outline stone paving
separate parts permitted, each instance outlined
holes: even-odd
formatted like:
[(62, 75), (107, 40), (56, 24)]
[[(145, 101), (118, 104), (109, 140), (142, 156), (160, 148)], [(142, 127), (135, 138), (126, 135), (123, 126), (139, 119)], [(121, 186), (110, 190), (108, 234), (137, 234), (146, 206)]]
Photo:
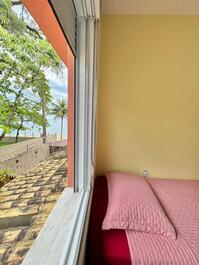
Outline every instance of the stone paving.
[(65, 152), (59, 152), (50, 157), (47, 161), (42, 162), (33, 168), (25, 175), (18, 176), (0, 189), (0, 265), (17, 265), (21, 264), (27, 252), (30, 248), (53, 208), (61, 193), (67, 184), (67, 180), (66, 176), (67, 172), (67, 164)]

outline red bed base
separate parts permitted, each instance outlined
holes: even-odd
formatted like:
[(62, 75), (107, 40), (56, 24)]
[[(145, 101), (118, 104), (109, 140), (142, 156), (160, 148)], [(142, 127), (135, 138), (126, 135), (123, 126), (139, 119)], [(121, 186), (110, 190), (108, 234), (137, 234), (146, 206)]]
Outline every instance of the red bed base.
[(88, 235), (87, 250), (86, 261), (86, 265), (131, 265), (131, 261), (129, 249), (126, 234), (124, 230), (116, 230), (102, 231), (102, 223), (106, 212), (108, 201), (108, 194), (106, 177), (104, 176), (102, 177), (98, 177), (95, 182), (91, 212), (89, 228)]

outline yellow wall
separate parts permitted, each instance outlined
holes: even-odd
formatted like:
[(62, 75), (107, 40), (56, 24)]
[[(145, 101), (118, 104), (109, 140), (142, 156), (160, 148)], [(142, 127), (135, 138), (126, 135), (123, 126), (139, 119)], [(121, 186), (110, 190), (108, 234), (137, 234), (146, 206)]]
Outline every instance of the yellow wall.
[(98, 111), (97, 154), (96, 169), (97, 175), (103, 174), (109, 170), (119, 170), (133, 172), (141, 174), (146, 167), (149, 171), (150, 176), (167, 178), (188, 178), (199, 179), (199, 16), (103, 16), (101, 28), (100, 81), (98, 100)]

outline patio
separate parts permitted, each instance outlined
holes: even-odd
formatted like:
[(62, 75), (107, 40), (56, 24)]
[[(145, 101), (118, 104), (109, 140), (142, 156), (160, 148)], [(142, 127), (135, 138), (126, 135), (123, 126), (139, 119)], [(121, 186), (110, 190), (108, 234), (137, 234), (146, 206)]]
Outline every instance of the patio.
[(4, 186), (0, 190), (0, 264), (13, 265), (21, 264), (24, 258), (26, 253), (30, 248), (53, 208), (63, 190), (67, 184), (67, 164), (65, 152), (58, 152), (53, 155), (47, 160), (35, 166), (25, 175), (18, 176), (12, 181)]

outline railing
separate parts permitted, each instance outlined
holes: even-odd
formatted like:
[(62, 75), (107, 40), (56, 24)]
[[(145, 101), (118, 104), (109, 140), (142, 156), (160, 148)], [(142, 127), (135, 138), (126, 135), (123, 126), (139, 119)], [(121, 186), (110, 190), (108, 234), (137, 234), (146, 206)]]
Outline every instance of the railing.
[(65, 140), (51, 141), (48, 140), (47, 144), (49, 145), (50, 150), (50, 154), (54, 153), (55, 152), (61, 148), (61, 149), (65, 149), (66, 151), (67, 143), (67, 139), (63, 139)]
[(57, 141), (49, 141), (49, 138), (47, 142), (49, 146), (61, 147), (65, 147), (67, 144), (67, 140), (65, 139)]

